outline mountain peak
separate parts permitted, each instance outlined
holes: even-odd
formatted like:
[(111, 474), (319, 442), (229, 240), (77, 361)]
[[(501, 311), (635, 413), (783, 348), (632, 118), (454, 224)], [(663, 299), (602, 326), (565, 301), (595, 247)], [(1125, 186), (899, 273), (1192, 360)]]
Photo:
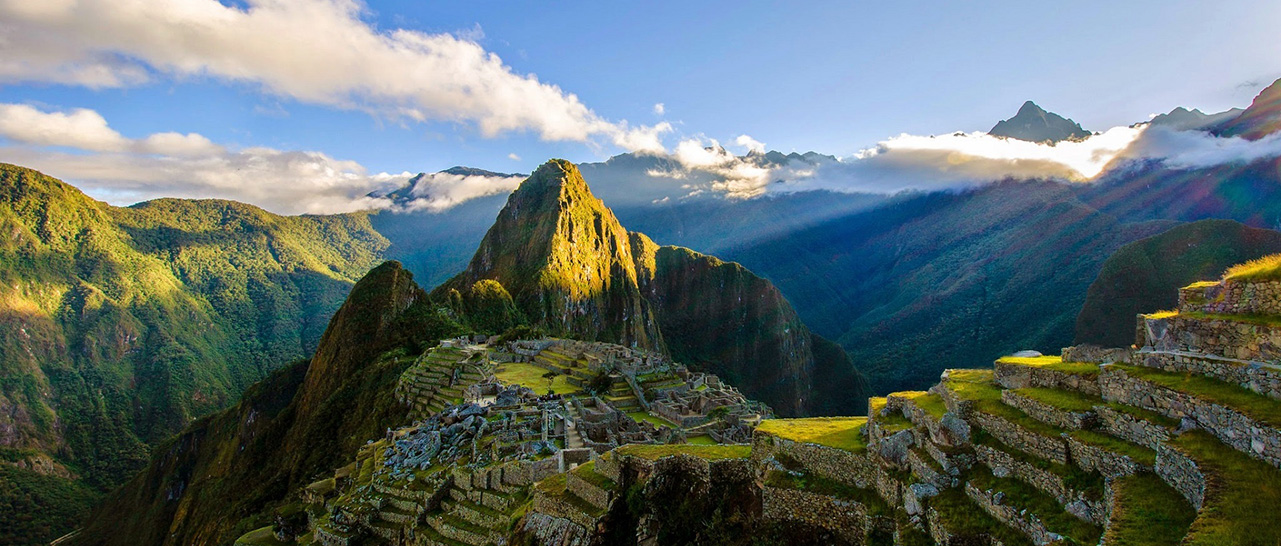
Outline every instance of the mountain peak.
[(1273, 133), (1281, 129), (1281, 79), (1280, 78), (1258, 94), (1249, 106), (1238, 116), (1222, 124), (1214, 132), (1222, 136), (1238, 136), (1250, 140), (1256, 140)]
[(1090, 136), (1090, 132), (1084, 129), (1074, 121), (1045, 110), (1029, 99), (1020, 108), (1014, 117), (999, 122), (989, 131), (989, 135), (1006, 137), (1035, 142), (1057, 143), (1061, 141), (1078, 139)]

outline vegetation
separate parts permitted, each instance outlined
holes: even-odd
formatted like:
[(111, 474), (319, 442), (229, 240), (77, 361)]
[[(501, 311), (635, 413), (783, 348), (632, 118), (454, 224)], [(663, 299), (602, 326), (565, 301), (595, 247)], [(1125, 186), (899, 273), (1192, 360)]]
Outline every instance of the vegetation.
[(858, 453), (866, 450), (866, 441), (863, 435), (863, 428), (867, 422), (866, 417), (833, 417), (831, 418), (775, 419), (763, 421), (757, 429), (757, 433), (762, 433), (793, 441), (827, 446)]
[(1195, 509), (1175, 490), (1170, 487), (1159, 477), (1151, 473), (1141, 473), (1116, 480), (1113, 485), (1115, 497), (1114, 506), (1107, 531), (1104, 537), (1104, 543), (1126, 546), (1162, 546), (1182, 542), (1197, 514)]
[(941, 396), (923, 391), (904, 391), (895, 393), (894, 392), (893, 396), (910, 400), (918, 407), (936, 419), (941, 419), (947, 411), (946, 406)]
[(1275, 525), (1275, 509), (1281, 505), (1281, 471), (1271, 465), (1254, 459), (1223, 444), (1205, 431), (1191, 430), (1180, 435), (1173, 441), (1176, 446), (1187, 451), (1207, 476), (1209, 481), (1202, 510), (1192, 524), (1185, 543), (1194, 544), (1251, 544), (1268, 545), (1281, 543), (1281, 526)]
[(549, 392), (556, 394), (569, 394), (582, 391), (579, 387), (572, 385), (568, 382), (569, 376), (550, 372), (546, 369), (529, 363), (502, 363), (495, 373), (496, 378), (504, 383), (524, 386), (532, 389), (541, 394), (545, 394)]
[(1099, 367), (1097, 363), (1074, 362), (1063, 362), (1061, 356), (1047, 356), (1036, 357), (1015, 357), (1009, 356), (1000, 358), (996, 362), (1025, 366), (1037, 367), (1058, 372), (1089, 377), (1097, 377)]
[(983, 466), (971, 475), (969, 482), (980, 489), (987, 491), (998, 491), (1006, 495), (1002, 503), (1017, 508), (1020, 512), (1035, 515), (1050, 530), (1070, 538), (1078, 544), (1087, 545), (1098, 544), (1103, 532), (1101, 527), (1080, 519), (1066, 512), (1056, 499), (1028, 484), (1013, 478), (996, 478)]
[(749, 445), (700, 445), (682, 444), (662, 445), (640, 444), (629, 444), (615, 449), (621, 455), (629, 455), (651, 460), (657, 460), (664, 457), (676, 455), (689, 455), (709, 460), (746, 458), (750, 456), (751, 449)]
[(776, 470), (768, 470), (764, 482), (766, 486), (781, 488), (803, 490), (823, 495), (829, 495), (856, 502), (867, 508), (869, 515), (878, 516), (885, 516), (892, 515), (893, 511), (885, 502), (875, 490), (848, 486), (819, 476), (801, 473), (794, 473)]
[(1238, 386), (1192, 373), (1173, 373), (1151, 368), (1127, 365), (1118, 365), (1119, 369), (1132, 377), (1154, 383), (1160, 386), (1233, 409), (1251, 418), (1273, 427), (1281, 427), (1281, 402), (1266, 396)]
[(647, 422), (660, 427), (679, 428), (678, 426), (663, 418), (644, 411), (638, 411), (634, 412), (630, 412), (626, 415), (639, 422)]
[(1270, 281), (1281, 280), (1281, 254), (1273, 254), (1233, 266), (1227, 269), (1223, 276), (1224, 280), (1249, 281)]
[(1230, 266), (1281, 251), (1281, 233), (1247, 226), (1232, 220), (1204, 220), (1176, 226), (1156, 235), (1127, 244), (1108, 257), (1088, 291), (1076, 320), (1075, 344), (1087, 343), (1108, 347), (1127, 347), (1134, 342), (1134, 317), (1138, 314), (1173, 308), (1177, 305), (1178, 288), (1220, 277)]
[(979, 507), (959, 488), (949, 488), (943, 490), (940, 494), (927, 500), (928, 506), (936, 511), (943, 526), (952, 534), (964, 537), (992, 536), (1003, 544), (1013, 546), (1028, 546), (1032, 544), (1026, 536), (1001, 523)]

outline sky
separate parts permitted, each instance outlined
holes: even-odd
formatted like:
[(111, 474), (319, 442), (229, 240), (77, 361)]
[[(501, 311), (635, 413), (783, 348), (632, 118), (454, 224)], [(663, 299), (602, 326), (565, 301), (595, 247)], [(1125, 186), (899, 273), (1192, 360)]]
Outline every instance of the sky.
[[(35, 167), (77, 184), (95, 197), (121, 204), (158, 196), (239, 198), (281, 212), (333, 212), (381, 205), (366, 192), (404, 183), (410, 175), (464, 165), (504, 172), (528, 172), (550, 157), (596, 162), (627, 151), (666, 154), (738, 169), (731, 161), (698, 157), (697, 148), (716, 143), (739, 155), (754, 147), (862, 158), (922, 136), (985, 131), (1029, 100), (1102, 133), (1184, 105), (1211, 112), (1246, 106), (1257, 92), (1281, 76), (1281, 3), (1260, 1), (1180, 2), (742, 2), (456, 2), (321, 0), (0, 0), (0, 160)], [(1092, 167), (1072, 167), (1087, 177)]]

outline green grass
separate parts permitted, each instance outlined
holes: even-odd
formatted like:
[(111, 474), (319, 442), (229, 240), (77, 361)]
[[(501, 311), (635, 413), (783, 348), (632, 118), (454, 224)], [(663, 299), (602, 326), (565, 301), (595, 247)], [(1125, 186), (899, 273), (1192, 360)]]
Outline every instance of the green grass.
[(1014, 448), (1007, 446), (985, 431), (977, 429), (972, 436), (972, 441), (977, 445), (983, 445), (1009, 455), (1017, 461), (1027, 464), (1035, 468), (1046, 471), (1062, 478), (1066, 486), (1074, 490), (1082, 492), (1088, 499), (1099, 499), (1103, 497), (1105, 490), (1105, 478), (1097, 472), (1088, 472), (1074, 465), (1067, 465), (1061, 464), (1034, 456)]
[(1281, 280), (1281, 254), (1273, 254), (1230, 267), (1223, 276), (1224, 280), (1251, 281), (1266, 281)]
[(907, 418), (898, 412), (891, 412), (887, 415), (873, 414), (870, 419), (878, 424), (883, 433), (893, 433), (913, 428), (914, 424)]
[(1170, 487), (1159, 477), (1151, 473), (1141, 473), (1116, 480), (1113, 484), (1115, 503), (1104, 542), (1109, 545), (1130, 546), (1162, 546), (1180, 543), (1197, 515), (1195, 509), (1175, 490)]
[(905, 391), (893, 393), (891, 396), (910, 400), (917, 406), (936, 419), (940, 419), (947, 411), (946, 405), (939, 395), (929, 393), (925, 391)]
[(1001, 388), (993, 382), (994, 374), (993, 370), (948, 370), (948, 379), (943, 384), (959, 398), (973, 402), (977, 411), (1005, 419), (1034, 433), (1049, 437), (1059, 437), (1063, 430), (1030, 417), (1022, 411), (1007, 405), (1001, 401)]
[(1219, 284), (1219, 281), (1199, 281), (1190, 284), (1184, 287), (1189, 289), (1198, 288), (1204, 288), (1217, 285)]
[(696, 435), (687, 438), (687, 443), (693, 445), (718, 445), (716, 441), (709, 435), (704, 434), (702, 435)]
[(1007, 546), (1031, 546), (1031, 542), (1026, 536), (1001, 523), (982, 509), (959, 488), (950, 488), (927, 500), (928, 506), (936, 510), (943, 526), (952, 534), (964, 537), (971, 537), (981, 535), (991, 535)]
[(1281, 504), (1281, 471), (1271, 465), (1254, 459), (1221, 443), (1208, 433), (1200, 430), (1192, 430), (1181, 435), (1172, 443), (1188, 452), (1210, 479), (1203, 509), (1191, 526), (1187, 543), (1195, 544), (1281, 545), (1281, 526), (1276, 523), (1276, 510)]
[(650, 460), (656, 460), (668, 456), (685, 454), (709, 460), (715, 460), (745, 458), (750, 456), (751, 448), (747, 445), (692, 445), (686, 444), (672, 445), (629, 444), (615, 449), (619, 454), (634, 456)]
[(757, 427), (757, 431), (785, 439), (805, 443), (811, 443), (860, 453), (866, 450), (866, 444), (860, 431), (867, 422), (867, 417), (823, 417), (821, 418), (787, 419), (777, 419), (765, 420)]
[(1019, 480), (1011, 478), (997, 478), (983, 468), (972, 475), (970, 483), (983, 490), (995, 490), (1005, 493), (1004, 504), (1035, 514), (1048, 529), (1071, 538), (1081, 544), (1097, 544), (1104, 530), (1100, 527), (1082, 520), (1066, 512), (1053, 497)]
[(529, 363), (503, 363), (495, 374), (496, 378), (503, 383), (526, 386), (541, 394), (546, 393), (550, 387), (552, 392), (556, 394), (570, 394), (581, 392), (580, 388), (568, 383), (569, 375), (556, 375), (550, 381), (543, 376), (549, 372), (545, 369)]
[(1073, 391), (1045, 388), (1025, 388), (1013, 390), (1016, 394), (1053, 407), (1059, 409), (1071, 412), (1083, 412), (1092, 411), (1094, 406), (1108, 404), (1102, 399)]
[(1007, 357), (1000, 358), (996, 361), (1001, 363), (1035, 367), (1075, 375), (1080, 375), (1088, 377), (1097, 377), (1099, 370), (1098, 363), (1078, 362), (1063, 362), (1061, 356), (1021, 357)]
[(627, 415), (637, 422), (647, 422), (659, 427), (681, 428), (663, 418), (656, 416), (644, 411), (627, 412)]
[(1119, 369), (1134, 378), (1151, 382), (1166, 388), (1233, 409), (1261, 423), (1275, 427), (1281, 427), (1281, 401), (1275, 400), (1266, 396), (1232, 384), (1191, 373), (1175, 373), (1144, 367), (1125, 365), (1117, 365)]
[(617, 484), (607, 477), (594, 470), (594, 461), (583, 464), (570, 471), (576, 476), (602, 489), (609, 490), (617, 489)]

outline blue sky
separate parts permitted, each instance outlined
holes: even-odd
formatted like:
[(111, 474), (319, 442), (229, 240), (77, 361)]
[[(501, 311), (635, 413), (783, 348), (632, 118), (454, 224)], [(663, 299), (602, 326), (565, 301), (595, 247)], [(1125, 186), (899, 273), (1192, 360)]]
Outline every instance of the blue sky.
[[(728, 2), (475, 2), (370, 1), (349, 25), (364, 25), (377, 37), (408, 29), (420, 36), (448, 35), (498, 56), (513, 78), (529, 78), (577, 97), (595, 125), (586, 135), (556, 136), (559, 121), (515, 121), (494, 133), (483, 130), (477, 116), (405, 115), (405, 91), (378, 97), (306, 96), (309, 83), (343, 74), (269, 74), (290, 69), (289, 60), (245, 70), (230, 57), (288, 51), (296, 36), (330, 35), (320, 24), (298, 17), (299, 26), (266, 38), (248, 53), (194, 45), (187, 54), (149, 56), (156, 50), (185, 48), (182, 25), (149, 41), (130, 36), (130, 21), (94, 19), (87, 1), (59, 12), (62, 2), (50, 0), (52, 16), (17, 0), (0, 0), (5, 20), (20, 20), (0, 54), (0, 103), (33, 107), (39, 114), (92, 110), (116, 133), (135, 142), (158, 133), (196, 133), (223, 151), (263, 147), (278, 151), (320, 152), (330, 159), (356, 162), (365, 174), (434, 171), (458, 164), (525, 173), (550, 156), (593, 162), (635, 147), (618, 144), (622, 132), (667, 122), (671, 128), (656, 135), (667, 150), (686, 138), (715, 139), (727, 145), (744, 133), (782, 152), (814, 150), (844, 157), (901, 133), (923, 135), (985, 130), (1029, 99), (1100, 131), (1182, 105), (1212, 111), (1243, 105), (1281, 74), (1281, 4), (1274, 2), (816, 2), (812, 3)], [(7, 135), (0, 162), (34, 158), (45, 168), (67, 157), (45, 153), (51, 147), (77, 157), (89, 153), (19, 131)], [(347, 0), (257, 0), (226, 5), (241, 9), (273, 5), (343, 5)], [(124, 75), (107, 84), (95, 76), (66, 76), (66, 66), (87, 66)], [(141, 153), (136, 142), (95, 147), (92, 153)], [(105, 183), (97, 192), (149, 195), (138, 182), (120, 191)], [(72, 35), (79, 46), (41, 45), (41, 36), (56, 41)], [(395, 83), (398, 65), (384, 64), (377, 73)], [(213, 0), (175, 0), (172, 4), (194, 9)], [(539, 105), (506, 103), (501, 108), (539, 109)], [(45, 148), (40, 156), (28, 149), (37, 143)], [(82, 166), (71, 174), (103, 170)]]

